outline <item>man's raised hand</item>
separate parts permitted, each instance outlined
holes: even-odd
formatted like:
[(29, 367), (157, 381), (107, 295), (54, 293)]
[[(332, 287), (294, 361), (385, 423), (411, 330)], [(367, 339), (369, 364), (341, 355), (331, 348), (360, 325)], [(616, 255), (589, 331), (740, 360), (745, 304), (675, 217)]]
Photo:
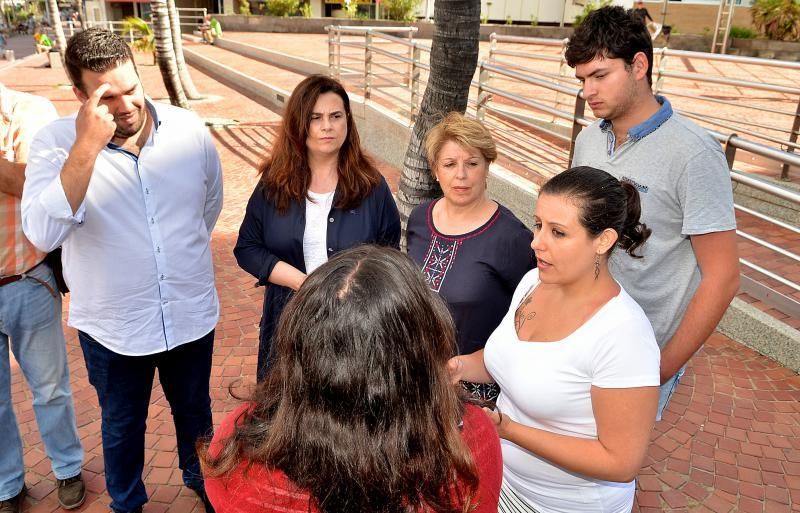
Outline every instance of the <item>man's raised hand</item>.
[(112, 114), (108, 112), (108, 107), (99, 103), (101, 99), (112, 85), (104, 83), (93, 92), (82, 105), (78, 112), (76, 119), (76, 146), (100, 152), (113, 137), (116, 127)]

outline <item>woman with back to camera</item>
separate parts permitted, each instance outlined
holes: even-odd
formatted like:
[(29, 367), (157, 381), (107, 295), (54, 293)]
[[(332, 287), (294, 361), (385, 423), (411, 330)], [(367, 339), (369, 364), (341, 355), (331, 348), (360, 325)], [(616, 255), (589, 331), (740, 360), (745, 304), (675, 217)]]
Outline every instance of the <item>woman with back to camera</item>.
[[(521, 278), (535, 265), (531, 247), (532, 233), (508, 209), (492, 200), (487, 196), (487, 180), (490, 164), (498, 157), (491, 133), (479, 122), (453, 111), (428, 132), (425, 145), (431, 169), (443, 192), (442, 198), (418, 205), (410, 216), (407, 229), (408, 253), (420, 266), (430, 287), (446, 301), (455, 321), (460, 354), (469, 354), (481, 349), (508, 309), (512, 295)], [(495, 400), (499, 391), (495, 383), (465, 383), (464, 387), (476, 397), (485, 400)]]
[(481, 382), (497, 380), (501, 391), (493, 417), (503, 448), (504, 474), (500, 512), (577, 513), (630, 513), (633, 503), (636, 477), (646, 453), (658, 403), (660, 353), (651, 327), (640, 306), (616, 283), (608, 268), (608, 256), (617, 246), (636, 258), (635, 250), (648, 238), (650, 230), (639, 223), (640, 205), (637, 189), (601, 170), (580, 166), (556, 175), (541, 188), (535, 212), (534, 247), (539, 266), (522, 279), (513, 297), (510, 309), (482, 351), (450, 361), (455, 377)]
[(249, 201), (234, 252), (239, 266), (258, 279), (257, 285), (267, 285), (260, 328), (257, 377), (261, 382), (269, 365), (268, 358), (271, 341), (279, 316), (291, 292), (298, 289), (308, 274), (338, 251), (363, 243), (373, 243), (399, 248), (400, 228), (399, 214), (387, 184), (373, 163), (363, 152), (347, 94), (339, 81), (320, 75), (312, 75), (298, 84), (288, 101), (272, 152), (260, 167), (260, 180)]
[(502, 472), (499, 441), (491, 421), (479, 407), (465, 403), (451, 382), (446, 363), (456, 352), (454, 329), (446, 306), (427, 286), (412, 262), (398, 251), (376, 246), (362, 246), (340, 253), (312, 273), (287, 304), (275, 337), (275, 366), (250, 399), (223, 420), (207, 451), (201, 451), (208, 497), (218, 513), (274, 512), (365, 513), (496, 513)]

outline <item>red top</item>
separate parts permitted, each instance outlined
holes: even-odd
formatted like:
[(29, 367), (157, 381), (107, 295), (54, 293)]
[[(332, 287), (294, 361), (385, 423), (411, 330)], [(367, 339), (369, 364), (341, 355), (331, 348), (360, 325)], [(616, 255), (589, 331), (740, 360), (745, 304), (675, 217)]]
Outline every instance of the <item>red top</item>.
[[(258, 465), (251, 466), (245, 475), (246, 462), (242, 462), (231, 474), (221, 478), (205, 478), (206, 492), (217, 513), (319, 513), (311, 501), (309, 493), (296, 487), (281, 470), (270, 470)], [(499, 439), (490, 420), (480, 408), (472, 405), (466, 405), (462, 435), (471, 452), (478, 472), (479, 486), (474, 501), (478, 504), (473, 513), (497, 513), (502, 474), (502, 459)], [(219, 453), (222, 441), (233, 433), (234, 423), (249, 405), (245, 404), (225, 417), (213, 438), (209, 450), (211, 456)]]

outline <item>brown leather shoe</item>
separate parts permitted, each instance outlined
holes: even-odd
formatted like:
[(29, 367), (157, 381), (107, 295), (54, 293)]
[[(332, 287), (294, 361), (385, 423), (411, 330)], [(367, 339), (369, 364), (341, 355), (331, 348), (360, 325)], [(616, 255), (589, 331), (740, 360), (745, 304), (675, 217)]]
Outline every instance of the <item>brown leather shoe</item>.
[(27, 494), (27, 488), (24, 484), (22, 490), (14, 497), (1, 501), (0, 502), (0, 513), (19, 513), (22, 511), (22, 507), (24, 499)]
[(58, 496), (58, 501), (62, 508), (67, 510), (74, 509), (82, 505), (85, 499), (86, 493), (85, 486), (80, 473), (79, 475), (63, 480), (57, 480)]

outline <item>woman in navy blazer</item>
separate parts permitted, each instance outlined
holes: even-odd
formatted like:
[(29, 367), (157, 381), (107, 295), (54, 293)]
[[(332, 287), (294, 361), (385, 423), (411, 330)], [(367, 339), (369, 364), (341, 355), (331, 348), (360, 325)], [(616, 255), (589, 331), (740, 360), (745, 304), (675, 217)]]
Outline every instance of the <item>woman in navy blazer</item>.
[(272, 153), (259, 168), (260, 179), (248, 203), (234, 253), (240, 267), (258, 279), (257, 285), (267, 285), (260, 328), (257, 377), (261, 382), (270, 366), (269, 356), (272, 339), (280, 315), (290, 294), (299, 288), (308, 274), (337, 252), (365, 242), (399, 248), (400, 226), (399, 213), (387, 184), (375, 166), (362, 150), (346, 92), (338, 81), (322, 75), (313, 75), (301, 82), (290, 97)]

